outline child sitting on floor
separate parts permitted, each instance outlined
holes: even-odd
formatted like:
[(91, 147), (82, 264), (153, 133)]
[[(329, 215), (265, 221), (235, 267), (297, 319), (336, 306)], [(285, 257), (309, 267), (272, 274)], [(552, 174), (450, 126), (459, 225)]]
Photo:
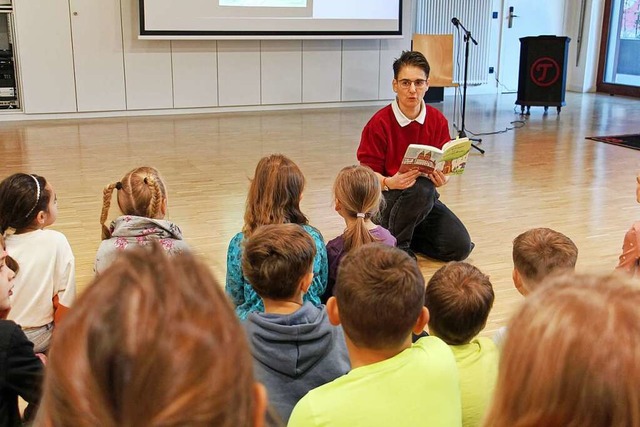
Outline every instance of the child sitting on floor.
[(11, 298), (14, 286), (14, 278), (18, 270), (18, 265), (6, 252), (4, 240), (0, 234), (0, 425), (4, 427), (17, 427), (23, 425), (19, 409), (18, 396), (30, 405), (25, 410), (25, 421), (33, 414), (40, 399), (41, 387), (41, 382), (44, 376), (43, 361), (47, 360), (41, 353), (38, 357), (33, 351), (33, 343), (28, 340), (20, 326), (6, 318), (11, 308)]
[(8, 318), (21, 326), (27, 338), (34, 343), (35, 352), (40, 353), (48, 351), (54, 329), (58, 326), (75, 299), (76, 290), (75, 277), (75, 258), (69, 243), (64, 234), (47, 228), (56, 222), (58, 212), (57, 197), (52, 185), (42, 176), (17, 173), (4, 179), (0, 184), (0, 232), (4, 237), (8, 251), (20, 266), (20, 274), (13, 280), (14, 286), (11, 309)]
[(640, 292), (637, 285), (620, 276), (567, 275), (553, 278), (544, 286), (526, 298), (509, 323), (510, 332), (505, 342), (494, 396), (484, 423), (484, 427), (540, 426), (551, 427), (600, 427), (604, 426), (635, 427), (640, 426), (640, 362)]
[(256, 167), (254, 177), (251, 181), (246, 203), (243, 229), (232, 238), (229, 244), (227, 254), (227, 269), (225, 290), (236, 308), (237, 315), (243, 320), (252, 312), (262, 312), (264, 308), (262, 301), (244, 275), (241, 264), (244, 241), (251, 236), (260, 225), (292, 223), (301, 225), (312, 237), (316, 245), (316, 252), (313, 268), (314, 275), (312, 283), (304, 297), (304, 301), (309, 301), (316, 305), (320, 305), (320, 299), (326, 289), (327, 279), (327, 254), (323, 236), (317, 229), (309, 224), (307, 218), (299, 208), (305, 184), (305, 178), (298, 166), (289, 158), (280, 154), (273, 154), (261, 159)]
[(138, 246), (124, 252), (103, 272), (92, 281), (54, 338), (36, 425), (85, 427), (106, 426), (189, 426), (193, 427), (216, 426), (261, 427), (265, 425), (266, 391), (254, 378), (251, 356), (242, 328), (220, 285), (206, 265), (187, 252), (170, 257), (159, 242), (153, 241), (143, 247)]
[[(122, 251), (149, 244), (153, 240), (158, 240), (169, 255), (174, 255), (188, 250), (188, 245), (183, 241), (181, 229), (174, 223), (164, 218), (167, 211), (167, 191), (164, 181), (154, 167), (139, 167), (128, 172), (120, 181), (108, 185), (103, 191), (103, 206), (100, 219), (102, 227), (102, 241), (97, 252), (95, 263), (95, 271), (97, 275), (105, 270)], [(112, 222), (109, 228), (105, 226), (111, 202), (113, 190), (117, 190), (117, 203), (122, 214)]]
[[(578, 254), (578, 249), (572, 240), (560, 232), (547, 228), (533, 228), (517, 236), (513, 242), (513, 283), (522, 296), (526, 296), (539, 287), (542, 282), (549, 276), (567, 271), (574, 271)], [(502, 326), (493, 337), (494, 342), (501, 348), (508, 328)]]
[(490, 338), (476, 337), (484, 327), (494, 301), (494, 292), (489, 278), (473, 265), (463, 262), (450, 262), (436, 271), (428, 283), (425, 294), (425, 305), (430, 312), (429, 329), (430, 334), (439, 337), (449, 345), (457, 362), (460, 380), (462, 411), (462, 426), (467, 427), (475, 427), (480, 425), (493, 393), (498, 371), (499, 352), (494, 342)]
[(367, 166), (354, 165), (343, 168), (336, 178), (334, 185), (335, 209), (345, 222), (346, 228), (343, 234), (333, 239), (327, 243), (327, 254), (329, 266), (328, 284), (322, 299), (325, 303), (333, 293), (339, 265), (341, 260), (349, 251), (354, 250), (365, 244), (378, 241), (392, 246), (396, 246), (396, 238), (392, 236), (390, 232), (381, 226), (372, 222), (372, 218), (378, 214), (382, 197), (379, 180), (374, 172)]
[(419, 339), (415, 344), (411, 344), (411, 332), (421, 332), (429, 319), (428, 310), (423, 306), (425, 289), (423, 277), (416, 263), (405, 251), (379, 243), (372, 243), (360, 247), (346, 256), (339, 268), (334, 297), (329, 298), (327, 308), (331, 322), (343, 326), (352, 369), (349, 373), (310, 392), (298, 402), (290, 418), (289, 426), (337, 426), (400, 427), (420, 425), (451, 427), (461, 426), (460, 386), (456, 363), (450, 348), (439, 338), (430, 336)]
[(266, 386), (270, 402), (286, 423), (294, 406), (308, 391), (326, 383), (348, 372), (350, 366), (342, 328), (330, 325), (325, 306), (316, 307), (309, 301), (303, 303), (303, 296), (308, 290), (313, 278), (312, 266), (316, 251), (315, 243), (309, 233), (297, 224), (262, 225), (246, 241), (243, 254), (242, 267), (244, 274), (264, 303), (264, 313), (252, 312), (246, 320), (245, 326), (252, 349), (255, 371), (258, 380)]

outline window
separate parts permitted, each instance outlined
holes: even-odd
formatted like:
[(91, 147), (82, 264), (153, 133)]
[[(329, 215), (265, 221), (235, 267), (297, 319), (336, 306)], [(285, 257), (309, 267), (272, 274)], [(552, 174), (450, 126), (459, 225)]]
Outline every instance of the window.
[(598, 91), (631, 96), (640, 96), (640, 50), (640, 0), (606, 0), (605, 6), (598, 80)]

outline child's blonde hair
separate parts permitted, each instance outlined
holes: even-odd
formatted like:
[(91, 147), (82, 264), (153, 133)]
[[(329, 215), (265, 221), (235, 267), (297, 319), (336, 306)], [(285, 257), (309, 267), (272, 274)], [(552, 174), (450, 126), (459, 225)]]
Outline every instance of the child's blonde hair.
[(559, 427), (640, 426), (640, 318), (640, 289), (622, 276), (564, 275), (552, 278), (528, 297), (509, 323), (509, 332), (504, 345), (493, 403), (485, 419), (484, 427), (540, 426)]
[(343, 234), (345, 252), (355, 249), (365, 244), (374, 242), (378, 240), (367, 229), (365, 222), (375, 216), (379, 211), (382, 198), (380, 183), (377, 176), (369, 167), (360, 165), (352, 165), (342, 169), (337, 176), (334, 185), (334, 195), (336, 200), (341, 206), (344, 214), (356, 220), (351, 227), (347, 226)]
[(308, 224), (308, 220), (301, 211), (299, 205), (306, 180), (297, 165), (287, 157), (281, 154), (273, 154), (261, 159), (256, 167), (254, 178), (252, 179), (247, 197), (243, 231), (245, 238), (249, 238), (258, 226), (273, 224), (292, 223), (302, 225)]
[(108, 214), (114, 189), (118, 190), (117, 197), (118, 206), (124, 215), (129, 215), (153, 218), (163, 217), (163, 210), (162, 205), (167, 197), (166, 187), (157, 170), (153, 167), (143, 166), (129, 171), (120, 181), (108, 185), (103, 191), (103, 205), (100, 220), (102, 228), (102, 240), (107, 239), (111, 237), (111, 232), (105, 224)]

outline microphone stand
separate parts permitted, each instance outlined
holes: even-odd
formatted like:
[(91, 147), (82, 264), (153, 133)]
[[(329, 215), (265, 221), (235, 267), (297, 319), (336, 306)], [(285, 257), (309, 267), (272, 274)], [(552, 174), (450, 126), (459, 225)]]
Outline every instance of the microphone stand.
[[(464, 31), (464, 35), (463, 39), (465, 44), (464, 71), (463, 92), (461, 127), (458, 134), (459, 138), (467, 137), (465, 126), (466, 102), (467, 91), (468, 73), (469, 51), (469, 41), (472, 41), (476, 45), (478, 45), (477, 41), (471, 36), (471, 32), (467, 30), (457, 18), (453, 18), (452, 22), (456, 27), (460, 27)], [(482, 154), (486, 153), (485, 151), (472, 142), (471, 146)], [(469, 137), (469, 139), (478, 143), (478, 144), (482, 143), (482, 139)]]

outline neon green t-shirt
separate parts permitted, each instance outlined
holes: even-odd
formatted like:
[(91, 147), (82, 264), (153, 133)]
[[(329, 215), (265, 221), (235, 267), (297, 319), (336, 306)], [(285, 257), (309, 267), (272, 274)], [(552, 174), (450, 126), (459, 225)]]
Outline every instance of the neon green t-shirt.
[(493, 394), (498, 371), (499, 351), (494, 342), (490, 338), (480, 337), (474, 339), (468, 344), (455, 346), (451, 346), (459, 370), (462, 407), (462, 426), (467, 427), (475, 427), (480, 426)]
[(288, 422), (289, 427), (338, 426), (397, 427), (423, 425), (434, 427), (452, 427), (461, 426), (461, 411), (459, 379), (454, 357), (449, 347), (437, 337), (426, 337), (420, 339), (417, 343), (392, 358), (376, 363), (354, 369), (346, 375), (311, 391), (297, 403)]

